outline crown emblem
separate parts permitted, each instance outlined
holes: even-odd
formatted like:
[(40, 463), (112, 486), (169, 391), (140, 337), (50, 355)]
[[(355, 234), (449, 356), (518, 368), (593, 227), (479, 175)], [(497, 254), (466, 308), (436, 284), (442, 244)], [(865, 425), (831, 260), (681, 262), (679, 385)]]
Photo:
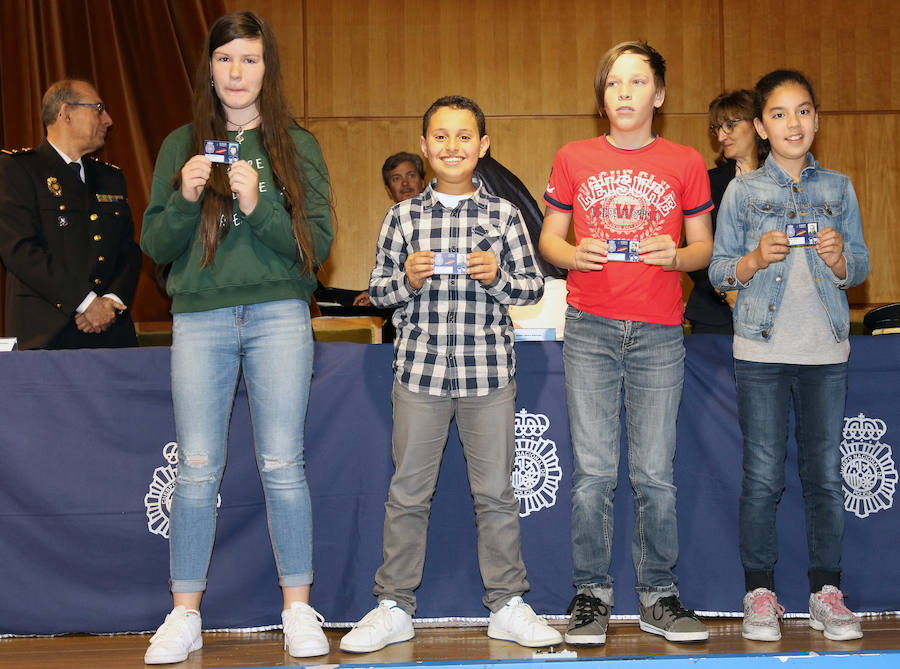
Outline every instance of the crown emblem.
[(555, 505), (557, 493), (562, 474), (555, 442), (542, 438), (551, 425), (547, 415), (529, 413), (524, 408), (516, 413), (515, 424), (516, 446), (514, 466), (511, 476), (511, 480), (515, 494), (520, 503), (520, 517), (526, 517), (532, 513)]
[(843, 436), (845, 440), (857, 440), (876, 441), (881, 439), (887, 431), (886, 423), (882, 420), (869, 418), (860, 412), (856, 418), (844, 418), (844, 423)]
[(844, 418), (843, 439), (841, 443), (841, 473), (843, 481), (844, 508), (861, 519), (873, 514), (892, 507), (894, 494), (898, 480), (898, 473), (893, 459), (891, 446), (881, 443), (880, 439), (887, 433), (887, 425), (883, 420), (870, 418), (861, 413), (856, 418)]

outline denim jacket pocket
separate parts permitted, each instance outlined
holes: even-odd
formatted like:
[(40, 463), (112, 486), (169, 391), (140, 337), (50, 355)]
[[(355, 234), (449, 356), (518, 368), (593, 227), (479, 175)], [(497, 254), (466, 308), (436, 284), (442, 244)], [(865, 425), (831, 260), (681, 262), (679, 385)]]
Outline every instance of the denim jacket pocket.
[(815, 222), (817, 223), (819, 229), (826, 228), (833, 228), (844, 236), (843, 223), (844, 204), (840, 201), (830, 201), (826, 202), (813, 204), (811, 208)]
[(757, 246), (760, 238), (765, 232), (776, 229), (781, 229), (782, 225), (782, 221), (786, 212), (786, 208), (783, 204), (770, 202), (765, 200), (757, 200), (751, 199), (749, 202), (750, 213), (750, 232), (752, 236), (752, 245), (748, 242), (747, 247), (751, 250)]

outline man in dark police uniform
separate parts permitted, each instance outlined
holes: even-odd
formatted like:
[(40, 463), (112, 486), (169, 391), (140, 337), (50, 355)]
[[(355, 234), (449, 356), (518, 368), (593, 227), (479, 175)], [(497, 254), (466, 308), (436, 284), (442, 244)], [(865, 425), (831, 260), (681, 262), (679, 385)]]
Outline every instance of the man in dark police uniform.
[(0, 258), (7, 269), (4, 336), (17, 337), (20, 349), (51, 349), (137, 346), (134, 325), (128, 309), (133, 299), (142, 260), (140, 249), (136, 243), (124, 177), (118, 168), (87, 156), (101, 149), (112, 121), (94, 87), (86, 81), (65, 80), (52, 84), (42, 99), (42, 120), (48, 136), (37, 148), (3, 152), (0, 156)]

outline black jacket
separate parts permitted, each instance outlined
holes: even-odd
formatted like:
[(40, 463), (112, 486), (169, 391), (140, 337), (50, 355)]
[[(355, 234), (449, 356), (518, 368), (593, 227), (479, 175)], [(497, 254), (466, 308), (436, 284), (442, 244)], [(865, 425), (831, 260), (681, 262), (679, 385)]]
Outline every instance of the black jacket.
[(475, 174), (481, 181), (486, 191), (509, 201), (518, 207), (529, 235), (540, 271), (546, 278), (566, 278), (566, 271), (547, 262), (540, 254), (538, 247), (543, 218), (540, 209), (528, 190), (517, 176), (493, 158), (489, 151), (476, 165)]
[[(730, 332), (732, 323), (732, 310), (711, 284), (708, 277), (707, 268), (688, 273), (694, 283), (685, 311), (685, 317), (694, 325), (698, 324), (712, 327), (721, 328), (723, 332)], [(715, 206), (711, 214), (713, 234), (716, 229), (717, 214), (725, 191), (728, 185), (735, 176), (736, 167), (735, 162), (730, 160), (724, 164), (709, 170), (711, 198)]]
[(114, 292), (129, 308), (133, 300), (142, 260), (140, 248), (135, 241), (132, 215), (128, 204), (125, 180), (118, 168), (86, 156), (82, 160), (85, 172), (84, 183), (45, 139), (38, 148), (0, 154), (0, 258), (7, 269), (4, 335), (18, 337), (20, 348), (122, 347), (137, 345), (130, 309), (123, 313), (103, 334), (81, 334), (74, 325), (76, 309), (91, 290), (99, 296)]

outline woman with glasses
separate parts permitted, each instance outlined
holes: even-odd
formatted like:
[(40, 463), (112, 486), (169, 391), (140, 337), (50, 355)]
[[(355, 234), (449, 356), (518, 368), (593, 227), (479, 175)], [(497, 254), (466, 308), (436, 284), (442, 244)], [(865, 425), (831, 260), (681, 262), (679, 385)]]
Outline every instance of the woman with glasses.
[[(754, 104), (753, 92), (747, 89), (724, 93), (709, 103), (709, 130), (721, 145), (721, 152), (716, 161), (717, 166), (709, 170), (711, 195), (715, 208), (712, 213), (712, 225), (715, 233), (717, 215), (726, 187), (735, 176), (749, 173), (761, 165), (767, 153), (753, 126)], [(691, 322), (692, 333), (709, 333), (732, 334), (732, 307), (726, 295), (714, 289), (709, 282), (707, 269), (688, 273), (695, 284), (685, 310), (685, 317)]]

